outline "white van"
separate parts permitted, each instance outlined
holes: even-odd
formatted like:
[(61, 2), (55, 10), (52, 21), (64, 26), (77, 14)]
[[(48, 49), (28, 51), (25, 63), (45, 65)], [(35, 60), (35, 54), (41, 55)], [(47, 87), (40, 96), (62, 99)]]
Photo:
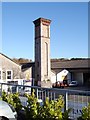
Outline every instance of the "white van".
[(0, 120), (17, 120), (17, 113), (13, 107), (13, 106), (4, 101), (0, 100)]

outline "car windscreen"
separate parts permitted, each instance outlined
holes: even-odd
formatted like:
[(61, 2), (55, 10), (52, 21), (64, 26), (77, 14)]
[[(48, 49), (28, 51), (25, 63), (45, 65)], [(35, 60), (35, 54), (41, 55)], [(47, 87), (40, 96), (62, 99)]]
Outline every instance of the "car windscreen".
[(15, 112), (15, 110), (13, 106), (9, 104), (9, 105), (13, 112)]

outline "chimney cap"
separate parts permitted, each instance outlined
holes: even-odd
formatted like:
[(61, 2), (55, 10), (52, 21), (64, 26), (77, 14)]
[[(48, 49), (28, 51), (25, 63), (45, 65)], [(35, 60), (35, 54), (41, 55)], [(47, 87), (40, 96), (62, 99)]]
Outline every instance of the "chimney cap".
[(50, 19), (42, 18), (41, 17), (33, 21), (33, 22), (35, 25), (41, 23), (41, 22), (44, 23), (42, 22), (49, 24), (51, 23), (51, 20)]

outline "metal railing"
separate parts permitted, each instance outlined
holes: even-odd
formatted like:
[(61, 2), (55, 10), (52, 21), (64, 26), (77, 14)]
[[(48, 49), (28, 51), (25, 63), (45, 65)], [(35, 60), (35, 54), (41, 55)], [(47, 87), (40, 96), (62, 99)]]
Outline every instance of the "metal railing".
[(80, 116), (81, 116), (82, 110), (83, 107), (88, 105), (88, 104), (90, 101), (90, 91), (73, 90), (68, 89), (64, 89), (50, 88), (43, 88), (35, 86), (18, 85), (16, 85), (14, 84), (0, 83), (1, 93), (2, 96), (2, 92), (3, 90), (7, 92), (8, 93), (12, 92), (10, 93), (18, 92), (20, 93), (21, 103), (22, 101), (23, 105), (26, 105), (27, 100), (28, 99), (24, 97), (24, 94), (27, 93), (31, 94), (32, 89), (36, 90), (35, 91), (35, 94), (38, 99), (44, 101), (46, 98), (47, 97), (51, 100), (55, 100), (60, 96), (58, 95), (62, 95), (63, 96), (64, 104), (64, 110), (68, 110), (68, 108), (71, 108), (72, 109), (70, 115), (71, 118), (75, 119)]

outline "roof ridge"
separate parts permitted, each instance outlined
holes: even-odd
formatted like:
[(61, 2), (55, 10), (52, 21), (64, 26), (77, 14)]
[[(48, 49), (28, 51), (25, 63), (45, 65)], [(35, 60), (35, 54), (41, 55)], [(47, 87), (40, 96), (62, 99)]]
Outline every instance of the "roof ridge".
[(8, 56), (0, 52), (0, 54), (7, 58), (16, 64), (20, 66), (19, 64), (14, 61), (12, 61), (14, 60), (8, 57)]

